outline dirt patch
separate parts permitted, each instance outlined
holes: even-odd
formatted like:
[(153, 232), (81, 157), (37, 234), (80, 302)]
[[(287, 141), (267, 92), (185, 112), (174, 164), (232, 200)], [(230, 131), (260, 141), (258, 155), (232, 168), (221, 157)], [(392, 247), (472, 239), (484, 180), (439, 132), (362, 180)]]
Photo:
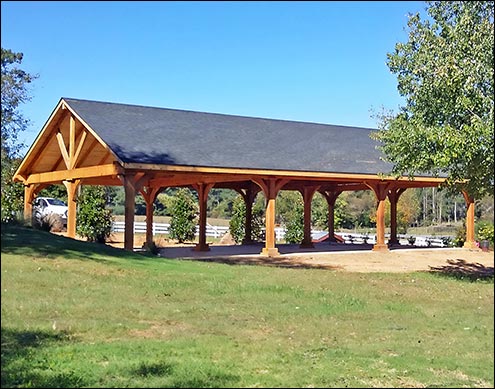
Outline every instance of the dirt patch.
[(460, 249), (398, 249), (387, 252), (364, 251), (360, 252), (344, 252), (291, 254), (270, 258), (259, 256), (221, 256), (217, 257), (211, 256), (200, 258), (189, 258), (193, 260), (222, 263), (234, 265), (259, 265), (292, 268), (312, 268), (354, 272), (402, 272), (427, 271), (448, 272), (453, 275), (456, 271), (459, 275), (493, 277), (494, 263), (494, 257), (493, 252), (484, 252), (476, 250)]

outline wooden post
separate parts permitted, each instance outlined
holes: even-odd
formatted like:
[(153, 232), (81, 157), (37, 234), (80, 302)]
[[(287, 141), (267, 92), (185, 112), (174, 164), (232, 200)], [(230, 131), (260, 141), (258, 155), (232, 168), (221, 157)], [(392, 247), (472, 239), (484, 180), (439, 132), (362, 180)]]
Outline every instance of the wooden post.
[(130, 251), (134, 251), (134, 231), (135, 209), (135, 200), (136, 192), (141, 190), (145, 181), (147, 178), (144, 172), (139, 172), (135, 173), (127, 173), (117, 175), (123, 184), (125, 193), (125, 221), (124, 244), (124, 249)]
[(274, 188), (274, 182), (272, 179), (269, 183), (269, 191), (267, 196), (266, 215), (265, 217), (266, 221), (265, 230), (266, 228), (265, 237), (265, 246), (261, 253), (270, 257), (279, 255), (278, 249), (275, 246), (275, 218), (276, 194)]
[(379, 182), (375, 183), (369, 183), (365, 182), (365, 184), (373, 190), (376, 196), (378, 203), (376, 215), (376, 233), (377, 237), (375, 245), (373, 247), (372, 251), (389, 251), (388, 246), (385, 242), (385, 223), (384, 219), (385, 213), (385, 203), (390, 185), (390, 183)]
[(270, 179), (252, 179), (263, 190), (266, 200), (265, 223), (265, 246), (262, 250), (261, 255), (271, 257), (278, 256), (279, 252), (275, 245), (276, 240), (275, 237), (275, 212), (276, 198), (279, 191), (289, 180), (272, 178)]
[(311, 205), (314, 194), (319, 187), (313, 186), (304, 186), (301, 192), (303, 197), (304, 205), (304, 235), (302, 243), (300, 244), (300, 248), (315, 248), (312, 242), (311, 229)]
[(475, 202), (473, 197), (469, 195), (466, 191), (462, 191), (463, 196), (465, 200), (467, 209), (466, 212), (466, 239), (463, 246), (465, 248), (473, 249), (477, 249), (478, 247), (476, 243), (475, 236), (475, 230), (474, 226), (475, 222)]
[(47, 185), (34, 184), (24, 185), (24, 218), (25, 222), (32, 226), (33, 222), (32, 207), (32, 203), (36, 195), (42, 188)]
[(390, 220), (391, 230), (389, 242), (390, 245), (400, 245), (397, 237), (397, 206), (399, 199), (400, 195), (407, 189), (405, 188), (394, 188), (389, 190), (388, 197), (390, 204)]
[(135, 198), (136, 192), (133, 181), (132, 176), (122, 176), (124, 186), (125, 196), (125, 220), (124, 243), (124, 249), (130, 251), (134, 251), (134, 230), (135, 208)]
[(76, 234), (76, 223), (77, 201), (77, 190), (81, 182), (80, 180), (75, 180), (73, 181), (63, 181), (64, 186), (66, 187), (67, 193), (67, 203), (68, 207), (67, 224), (67, 236), (71, 238), (75, 238)]
[(154, 206), (154, 202), (158, 194), (162, 188), (144, 187), (140, 192), (145, 200), (146, 206), (146, 245), (151, 245), (153, 241), (153, 226)]
[(198, 193), (199, 201), (200, 214), (199, 215), (199, 243), (195, 246), (194, 251), (208, 251), (210, 250), (209, 246), (206, 242), (206, 235), (207, 213), (207, 204), (208, 194), (210, 190), (215, 184), (211, 184), (199, 183), (200, 184), (194, 185), (194, 187)]
[(337, 198), (343, 191), (319, 191), (323, 195), (327, 202), (328, 208), (328, 224), (329, 242), (330, 244), (336, 242), (335, 235), (335, 228), (334, 217), (335, 203)]
[(245, 232), (244, 237), (241, 244), (253, 244), (252, 233), (252, 215), (253, 203), (260, 189), (258, 186), (251, 184), (248, 188), (244, 189), (237, 189), (238, 193), (240, 193), (243, 198), (245, 205), (246, 209), (245, 226)]

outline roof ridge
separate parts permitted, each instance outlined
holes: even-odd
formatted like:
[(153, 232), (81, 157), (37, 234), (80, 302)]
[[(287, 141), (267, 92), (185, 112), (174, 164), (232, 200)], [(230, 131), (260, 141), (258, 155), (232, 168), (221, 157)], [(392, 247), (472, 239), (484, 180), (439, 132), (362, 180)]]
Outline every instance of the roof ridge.
[(377, 131), (377, 129), (367, 127), (343, 125), (326, 123), (284, 119), (260, 117), (261, 116), (249, 116), (245, 115), (229, 114), (214, 112), (199, 111), (195, 110), (174, 108), (160, 107), (136, 104), (125, 103), (121, 103), (97, 100), (83, 99), (66, 97), (62, 97), (63, 100), (70, 100), (93, 103), (116, 105), (143, 108), (172, 111), (211, 115), (241, 118), (264, 120), (280, 122), (285, 122), (306, 124), (328, 126), (357, 129), (371, 131)]

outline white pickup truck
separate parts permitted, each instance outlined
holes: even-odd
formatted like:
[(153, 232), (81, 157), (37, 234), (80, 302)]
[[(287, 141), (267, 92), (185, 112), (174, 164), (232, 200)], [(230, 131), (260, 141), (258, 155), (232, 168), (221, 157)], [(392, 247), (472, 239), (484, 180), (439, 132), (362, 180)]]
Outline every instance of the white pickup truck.
[(62, 201), (58, 199), (54, 198), (46, 197), (39, 197), (34, 200), (33, 205), (33, 214), (34, 218), (37, 222), (41, 222), (44, 218), (51, 214), (56, 214), (60, 216), (63, 224), (65, 227), (67, 224), (67, 214), (68, 208), (66, 204)]

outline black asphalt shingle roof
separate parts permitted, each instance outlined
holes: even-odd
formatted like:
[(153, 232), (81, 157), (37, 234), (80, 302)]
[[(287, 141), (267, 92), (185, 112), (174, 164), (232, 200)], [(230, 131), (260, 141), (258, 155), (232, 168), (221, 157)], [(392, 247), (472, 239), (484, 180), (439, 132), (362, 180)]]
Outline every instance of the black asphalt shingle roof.
[(340, 173), (374, 174), (390, 172), (392, 165), (380, 160), (381, 152), (376, 148), (377, 143), (368, 136), (373, 129), (302, 122), (249, 117), (132, 105), (64, 98), (63, 99), (98, 135), (123, 162), (212, 167), (282, 170)]

